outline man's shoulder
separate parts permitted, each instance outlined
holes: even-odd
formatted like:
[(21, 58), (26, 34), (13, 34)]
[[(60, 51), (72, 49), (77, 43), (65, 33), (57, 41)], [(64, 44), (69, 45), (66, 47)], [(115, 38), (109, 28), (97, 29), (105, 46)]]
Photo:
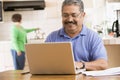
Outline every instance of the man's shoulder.
[(57, 30), (56, 30), (50, 33), (47, 37), (45, 42), (52, 42), (56, 41), (59, 37), (59, 32), (60, 34), (61, 29)]
[(98, 33), (93, 30), (89, 28), (85, 27), (84, 30), (85, 28), (86, 39), (94, 40), (101, 39), (101, 38)]
[(98, 35), (98, 33), (93, 30), (92, 29), (85, 26), (84, 25), (84, 30), (87, 35)]

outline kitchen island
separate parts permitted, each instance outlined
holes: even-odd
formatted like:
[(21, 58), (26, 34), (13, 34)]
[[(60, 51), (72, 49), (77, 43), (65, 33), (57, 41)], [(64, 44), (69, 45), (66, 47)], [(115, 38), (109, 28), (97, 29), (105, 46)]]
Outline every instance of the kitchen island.
[[(13, 62), (12, 57), (10, 50), (11, 49), (10, 46), (10, 41), (0, 41), (0, 72), (3, 71), (10, 70), (14, 70), (13, 66)], [(120, 59), (119, 56), (120, 58), (120, 43), (119, 45), (117, 41), (117, 45), (115, 42), (115, 44), (111, 43), (113, 44), (109, 43), (105, 43), (106, 51), (107, 49), (108, 59), (109, 67), (115, 67), (120, 66), (120, 61), (119, 63)], [(30, 40), (27, 42), (32, 43), (40, 43), (45, 41), (43, 40), (31, 40), (30, 42)]]

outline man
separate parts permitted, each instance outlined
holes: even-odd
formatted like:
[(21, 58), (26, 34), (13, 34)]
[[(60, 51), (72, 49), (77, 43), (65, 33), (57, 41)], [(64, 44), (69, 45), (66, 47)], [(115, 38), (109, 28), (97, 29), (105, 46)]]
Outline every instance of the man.
[(73, 47), (73, 51), (74, 55), (76, 68), (81, 68), (85, 67), (87, 71), (88, 70), (101, 70), (106, 69), (108, 65), (107, 60), (107, 56), (106, 51), (101, 38), (100, 38), (98, 34), (89, 29), (84, 25), (83, 24), (84, 16), (85, 18), (84, 6), (83, 2), (80, 0), (65, 0), (62, 5), (62, 18), (63, 28), (59, 30), (53, 32), (47, 37), (46, 42), (68, 42), (68, 41), (72, 42)]

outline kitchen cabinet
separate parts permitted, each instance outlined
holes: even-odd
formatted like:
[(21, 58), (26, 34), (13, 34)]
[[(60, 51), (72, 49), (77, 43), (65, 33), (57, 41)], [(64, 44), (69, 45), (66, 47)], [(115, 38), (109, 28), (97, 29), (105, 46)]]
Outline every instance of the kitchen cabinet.
[(107, 51), (108, 59), (109, 67), (119, 67), (120, 65), (120, 61), (119, 63), (120, 59), (120, 44), (106, 44), (105, 47)]

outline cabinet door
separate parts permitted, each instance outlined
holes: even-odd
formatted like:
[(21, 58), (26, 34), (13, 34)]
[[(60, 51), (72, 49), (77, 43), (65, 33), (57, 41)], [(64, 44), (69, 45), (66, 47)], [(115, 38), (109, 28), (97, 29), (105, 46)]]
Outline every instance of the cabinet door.
[(0, 1), (0, 21), (3, 21), (3, 18), (2, 15), (3, 17), (2, 12), (2, 1)]

